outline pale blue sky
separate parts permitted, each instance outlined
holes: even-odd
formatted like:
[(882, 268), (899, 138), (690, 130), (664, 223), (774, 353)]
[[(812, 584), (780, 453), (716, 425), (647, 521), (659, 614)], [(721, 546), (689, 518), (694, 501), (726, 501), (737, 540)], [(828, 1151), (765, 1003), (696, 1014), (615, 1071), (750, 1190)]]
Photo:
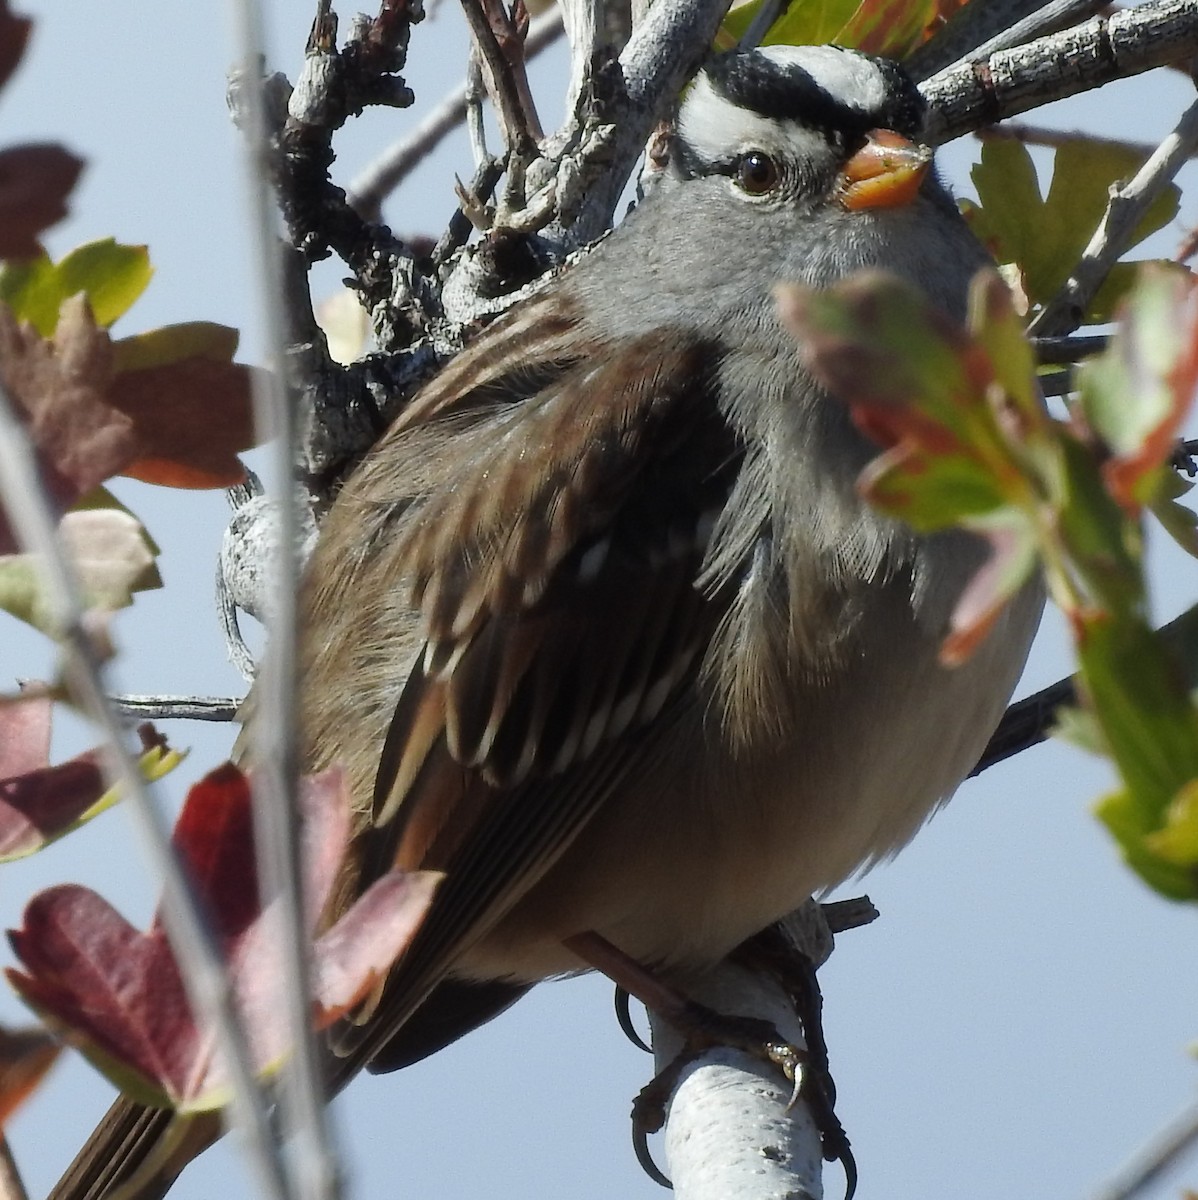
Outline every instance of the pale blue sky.
[[(1103, 767), (1070, 748), (1037, 749), (967, 785), (895, 863), (873, 872), (862, 885), (884, 914), (876, 926), (846, 936), (823, 974), (828, 1032), (844, 1121), (859, 1159), (862, 1200), (1083, 1196), (1195, 1094), (1196, 1072), (1186, 1047), (1198, 1033), (1194, 911), (1158, 900), (1125, 871), (1088, 807), (1111, 781)], [(148, 244), (159, 273), (117, 332), (196, 318), (247, 328), (246, 352), (256, 347), (237, 148), (222, 100), (229, 49), (226, 13), (219, 5), (23, 0), (21, 9), (39, 18), (31, 54), (0, 100), (0, 142), (59, 137), (90, 160), (69, 219), (48, 238), (53, 253), (103, 235)], [(590, 979), (542, 987), (503, 1019), (404, 1074), (358, 1082), (335, 1110), (349, 1154), (353, 1196), (436, 1195), (446, 1200), (562, 1195), (577, 1200), (647, 1200), (662, 1193), (639, 1172), (628, 1143), (628, 1104), (651, 1068), (614, 1026), (608, 984)], [(238, 694), (211, 608), (214, 561), (227, 509), (221, 494), (164, 493), (131, 483), (115, 489), (144, 518), (162, 547), (166, 590), (142, 597), (116, 624), (122, 649), (117, 682), (123, 690)], [(124, 814), (117, 812), (30, 862), (3, 869), (0, 918), (11, 927), (32, 890), (67, 878), (90, 882), (136, 918), (148, 916), (153, 894)], [(108, 1086), (77, 1061), (64, 1064), (11, 1128), (15, 1150), (34, 1196), (43, 1193), (107, 1102)], [(1163, 136), (1193, 92), (1178, 76), (1116, 85), (1089, 99), (1058, 107), (1055, 123), (1146, 140)], [(450, 209), (449, 179), (471, 172), (464, 138), (450, 142), (387, 212), (398, 232), (440, 232)], [(441, 13), (414, 33), (410, 79), (421, 103), (432, 103), (461, 73), (463, 39), (457, 6), (444, 0)], [(252, 1194), (237, 1157), (223, 1146), (186, 1174), (175, 1194), (184, 1200)], [(342, 182), (420, 116), (374, 112), (340, 139)], [(170, 796), (228, 753), (229, 731), (176, 723), (169, 733), (193, 755), (163, 790)], [(5, 684), (52, 670), (47, 643), (0, 616)], [(274, 5), (275, 65), (294, 77), (310, 18), (309, 4)], [(1189, 604), (1196, 590), (1194, 564), (1170, 553), (1160, 557), (1161, 618)], [(1058, 622), (1049, 621), (1021, 691), (1045, 684), (1068, 669)], [(560, 103), (560, 67), (535, 72), (547, 125)], [(941, 161), (961, 192), (974, 145), (951, 146)], [(1191, 202), (1155, 247), (1167, 254), (1198, 215)], [(1198, 1181), (1197, 1166), (1156, 1189), (1161, 1196)], [(20, 1004), (0, 996), (0, 1020), (23, 1020)], [(63, 753), (85, 740), (77, 726), (63, 728)], [(331, 290), (340, 273), (329, 268), (320, 286)], [(832, 1169), (829, 1196), (842, 1185)]]

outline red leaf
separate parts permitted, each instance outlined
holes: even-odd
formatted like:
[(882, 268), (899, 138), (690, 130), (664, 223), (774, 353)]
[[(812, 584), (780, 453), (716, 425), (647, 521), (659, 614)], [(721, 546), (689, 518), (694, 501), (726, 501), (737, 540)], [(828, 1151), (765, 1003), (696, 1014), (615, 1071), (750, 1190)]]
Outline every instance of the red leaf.
[(89, 751), (53, 767), (48, 762), (51, 722), (51, 701), (43, 696), (35, 696), (0, 705), (0, 861), (30, 854), (70, 829), (107, 791), (98, 751)]
[(147, 369), (121, 372), (108, 393), (114, 408), (132, 418), (139, 442), (134, 460), (122, 467), (120, 473), (159, 485), (188, 488), (228, 487), (244, 480), (244, 469), (236, 454), (255, 445), (251, 371), (245, 365), (198, 356)]
[(0, 86), (4, 85), (23, 56), (32, 26), (32, 21), (27, 18), (12, 15), (8, 8), (7, 0), (0, 0)]
[(318, 940), (313, 958), (314, 989), (318, 1023), (323, 1028), (356, 1006), (371, 992), (415, 934), (429, 906), (441, 876), (433, 872), (405, 873), (393, 871), (376, 882), (327, 933)]
[[(80, 298), (64, 303), (62, 317), (52, 340), (44, 339), (28, 326), (19, 325), (5, 306), (0, 305), (0, 377), (24, 414), (41, 461), (45, 484), (62, 508), (103, 481), (131, 459), (135, 449), (133, 422), (107, 404), (104, 393), (111, 373), (112, 349), (107, 334), (96, 328), (85, 301)], [(0, 554), (16, 549), (6, 526), (0, 526)]]
[(9, 932), (10, 943), (28, 974), (9, 969), (7, 976), (17, 992), (63, 1032), (69, 1041), (138, 1075), (152, 1093), (158, 1085), (168, 1096), (186, 1094), (197, 1057), (197, 1035), (175, 963), (161, 933), (141, 934), (100, 896), (78, 885), (63, 885), (38, 893), (26, 907), (21, 930)]
[(0, 258), (29, 258), (41, 253), (37, 235), (67, 215), (67, 198), (73, 189), (83, 167), (83, 161), (57, 144), (27, 144), (0, 152)]
[[(159, 915), (145, 935), (132, 928), (98, 895), (76, 886), (42, 892), (27, 906), (23, 928), (9, 936), (26, 972), (9, 971), (9, 978), (20, 994), (68, 1035), (115, 1083), (152, 1102), (192, 1109), (210, 1108), (223, 1100), (225, 1074), (213, 1062), (211, 1041), (192, 1018)], [(281, 940), (277, 906), (259, 909), (249, 788), (243, 773), (226, 764), (192, 787), (174, 833), (174, 845), (208, 911), (247, 1031), (255, 1069), (268, 1072), (287, 1051), (281, 1012)], [(439, 877), (427, 872), (404, 877), (397, 872), (384, 877), (317, 944), (314, 955), (316, 1027), (324, 1027), (371, 989), (399, 955), (424, 915)], [(326, 902), (344, 857), (349, 833), (349, 804), (339, 770), (302, 781), (299, 800), (304, 818), (304, 855), (310, 930)]]

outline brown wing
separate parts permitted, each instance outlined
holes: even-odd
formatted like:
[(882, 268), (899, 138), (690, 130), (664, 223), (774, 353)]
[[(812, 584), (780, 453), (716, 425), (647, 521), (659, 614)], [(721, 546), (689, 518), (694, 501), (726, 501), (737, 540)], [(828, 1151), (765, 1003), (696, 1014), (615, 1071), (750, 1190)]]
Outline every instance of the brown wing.
[(434, 867), (448, 872), (428, 919), (398, 967), (367, 1030), (349, 1040), (354, 1058), (362, 1062), (407, 1018), (457, 953), (495, 922), (557, 859), (640, 755), (650, 752), (672, 708), (689, 685), (726, 605), (696, 586), (708, 539), (739, 467), (742, 450), (715, 403), (711, 379), (719, 360), (711, 346), (669, 332), (656, 332), (621, 347), (621, 355), (571, 363), (534, 396), (496, 415), (491, 446), (472, 459), (468, 475), (438, 489), (408, 523), (400, 553), (424, 627), (425, 650), (404, 688), (387, 736), (377, 778), (372, 826), (362, 838), (362, 885), (389, 866)]

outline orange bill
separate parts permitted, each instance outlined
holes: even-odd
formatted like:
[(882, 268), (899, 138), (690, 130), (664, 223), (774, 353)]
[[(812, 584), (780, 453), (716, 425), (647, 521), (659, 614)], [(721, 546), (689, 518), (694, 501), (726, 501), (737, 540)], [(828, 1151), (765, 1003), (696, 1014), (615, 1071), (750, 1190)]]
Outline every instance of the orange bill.
[(851, 210), (899, 206), (910, 202), (915, 198), (932, 160), (932, 150), (887, 129), (875, 129), (868, 134), (865, 145), (850, 158), (842, 171), (839, 198), (844, 207)]

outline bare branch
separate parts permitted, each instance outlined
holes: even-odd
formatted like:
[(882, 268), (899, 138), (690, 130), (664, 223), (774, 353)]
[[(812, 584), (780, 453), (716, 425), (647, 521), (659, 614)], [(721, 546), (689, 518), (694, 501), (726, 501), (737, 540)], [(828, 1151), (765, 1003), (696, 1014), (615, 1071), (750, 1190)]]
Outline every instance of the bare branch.
[(993, 0), (983, 4), (967, 4), (956, 12), (948, 22), (904, 61), (904, 65), (918, 82), (965, 60), (981, 58), (1065, 27), (1085, 18), (1106, 5), (1104, 0)]
[(985, 61), (954, 66), (928, 79), (920, 87), (931, 108), (926, 136), (932, 144), (942, 144), (982, 126), (1019, 114), (1037, 106), (1172, 63), (1187, 61), (1198, 53), (1198, 5), (1192, 0), (1155, 0), (1104, 18), (1100, 17), (1064, 31), (994, 55)]
[(195, 695), (170, 695), (118, 694), (111, 697), (111, 701), (116, 710), (122, 717), (133, 720), (181, 719), (214, 722), (234, 722), (243, 700), (230, 697), (206, 697)]
[(8, 1140), (4, 1135), (0, 1132), (0, 1200), (29, 1200)]
[(524, 74), (522, 57), (512, 51), (516, 41), (513, 31), (495, 28), (507, 16), (493, 0), (461, 0), (474, 45), (483, 66), (484, 80), (497, 115), (506, 147), (517, 160), (526, 161), (537, 154), (536, 143), (541, 135), (535, 114), (526, 108), (525, 101), (528, 91), (526, 78), (521, 87), (521, 78)]
[[(362, 171), (347, 190), (347, 201), (366, 221), (379, 220), (382, 202), (443, 139), (467, 118), (467, 86), (463, 83), (444, 97), (407, 138), (388, 149)], [(531, 59), (557, 40), (563, 33), (562, 9), (556, 6), (533, 20), (525, 44), (525, 59)]]
[[(267, 443), (272, 476), (267, 489), (278, 534), (274, 551), (263, 560), (271, 572), (271, 600), (267, 617), (270, 651), (256, 680), (256, 705), (259, 717), (254, 726), (253, 814), (257, 865), (263, 904), (278, 904), (283, 951), (279, 1001), (291, 1054), (281, 1073), (280, 1103), (293, 1144), (292, 1182), (295, 1194), (311, 1200), (334, 1200), (341, 1195), (341, 1181), (326, 1110), (322, 1072), (311, 1027), (311, 956), (304, 903), (297, 793), (300, 770), (297, 692), (299, 558), (302, 524), (293, 479), (296, 448), (299, 442), (299, 414), (286, 382), (287, 323), (282, 307), (284, 272), (275, 231), (276, 214), (271, 189), (271, 152), (278, 130), (269, 124), (266, 92), (255, 69), (264, 58), (266, 38), (260, 0), (243, 0), (235, 5), (235, 49), (246, 83), (243, 98), (246, 178), (259, 307), (263, 319), (268, 363), (272, 369), (254, 375), (255, 424)], [(328, 60), (322, 50), (331, 32), (331, 12), (322, 2), (311, 34), (309, 60)]]
[(562, 226), (555, 222), (549, 229), (560, 235), (567, 250), (587, 245), (610, 228), (616, 205), (653, 128), (707, 52), (726, 7), (726, 0), (680, 0), (676, 3), (651, 6), (620, 55), (617, 70), (599, 71), (593, 81), (593, 114), (578, 132), (578, 150), (569, 186), (581, 199), (571, 221)]
[(1064, 335), (1080, 325), (1093, 298), (1130, 241), (1135, 230), (1151, 205), (1198, 149), (1198, 102), (1195, 102), (1132, 179), (1123, 185), (1112, 187), (1109, 201), (1101, 222), (1061, 291), (1046, 305), (1031, 323), (1028, 330), (1030, 335)]
[(1141, 1150), (1132, 1159), (1114, 1178), (1091, 1195), (1090, 1200), (1133, 1200), (1158, 1180), (1161, 1174), (1198, 1143), (1198, 1105), (1192, 1105), (1181, 1113)]

